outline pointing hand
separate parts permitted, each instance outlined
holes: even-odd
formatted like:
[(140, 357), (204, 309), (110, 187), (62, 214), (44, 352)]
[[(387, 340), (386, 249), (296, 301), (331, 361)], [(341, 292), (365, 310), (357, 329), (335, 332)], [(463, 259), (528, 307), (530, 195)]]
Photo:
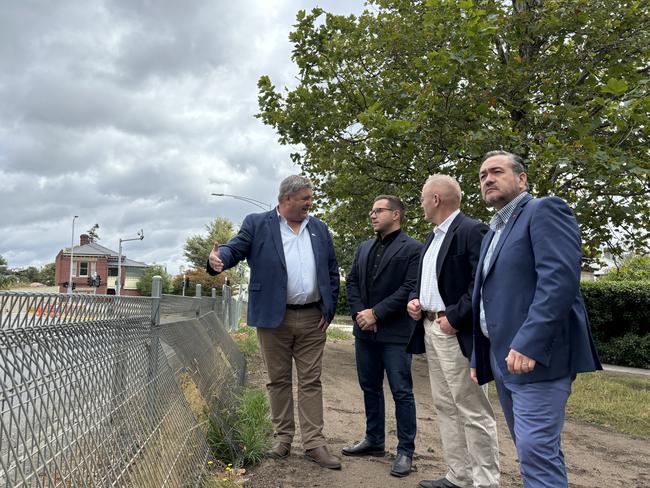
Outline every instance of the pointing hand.
[(224, 265), (220, 258), (219, 251), (219, 246), (218, 242), (215, 242), (212, 250), (209, 256), (209, 264), (212, 269), (217, 272), (223, 272)]

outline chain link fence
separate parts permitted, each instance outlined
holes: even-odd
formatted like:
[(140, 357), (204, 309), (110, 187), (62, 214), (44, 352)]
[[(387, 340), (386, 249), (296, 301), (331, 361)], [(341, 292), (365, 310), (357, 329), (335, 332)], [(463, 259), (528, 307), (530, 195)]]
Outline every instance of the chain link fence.
[[(201, 486), (211, 454), (205, 439), (210, 405), (231, 395), (244, 380), (246, 362), (227, 332), (233, 320), (232, 300), (224, 301), (222, 297), (190, 298), (157, 295), (152, 298), (0, 292), (0, 458), (0, 487), (166, 487)], [(186, 385), (195, 385), (208, 408), (192, 408)]]

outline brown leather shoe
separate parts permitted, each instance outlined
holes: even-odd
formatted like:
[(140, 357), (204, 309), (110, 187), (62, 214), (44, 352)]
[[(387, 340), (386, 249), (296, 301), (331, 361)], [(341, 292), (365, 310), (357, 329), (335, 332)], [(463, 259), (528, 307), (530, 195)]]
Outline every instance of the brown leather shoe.
[(316, 463), (320, 466), (324, 468), (333, 469), (341, 469), (341, 464), (339, 458), (333, 455), (328, 452), (327, 446), (321, 446), (316, 448), (307, 450), (305, 452), (305, 458)]
[(289, 456), (291, 449), (291, 444), (284, 442), (277, 442), (271, 450), (267, 451), (266, 455), (271, 458), (278, 459), (283, 459)]

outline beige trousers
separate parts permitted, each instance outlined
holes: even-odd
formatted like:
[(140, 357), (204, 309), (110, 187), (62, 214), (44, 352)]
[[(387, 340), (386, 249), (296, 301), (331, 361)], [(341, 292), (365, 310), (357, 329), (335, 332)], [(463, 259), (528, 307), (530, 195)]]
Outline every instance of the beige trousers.
[(446, 478), (453, 483), (464, 488), (471, 487), (498, 487), (500, 477), (497, 432), (495, 416), (487, 396), (487, 390), (475, 384), (470, 378), (469, 361), (462, 354), (456, 336), (443, 333), (435, 322), (424, 319), (426, 351), (433, 401), (437, 414), (445, 461), (448, 467)]
[(326, 334), (317, 329), (322, 314), (316, 306), (312, 308), (296, 310), (287, 309), (284, 320), (278, 328), (256, 328), (262, 356), (268, 372), (269, 381), (266, 385), (270, 400), (271, 414), (277, 441), (291, 443), (295, 432), (293, 392), (292, 387), (292, 368), (295, 361), (298, 383), (298, 412), (304, 450), (327, 445), (323, 433), (323, 404), (321, 380), (322, 360)]

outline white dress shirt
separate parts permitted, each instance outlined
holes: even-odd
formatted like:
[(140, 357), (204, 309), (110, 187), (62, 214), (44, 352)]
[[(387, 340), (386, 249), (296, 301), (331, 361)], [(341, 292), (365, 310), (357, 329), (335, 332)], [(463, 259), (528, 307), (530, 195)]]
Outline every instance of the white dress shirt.
[(450, 215), (439, 225), (434, 230), (434, 238), (427, 250), (424, 257), (422, 269), (422, 276), (420, 286), (420, 294), (419, 298), (420, 304), (422, 310), (436, 312), (445, 311), (445, 305), (438, 288), (438, 279), (436, 267), (438, 256), (442, 243), (451, 224), (461, 210), (458, 209)]
[(283, 247), (287, 270), (287, 304), (304, 304), (320, 301), (320, 296), (317, 281), (316, 263), (312, 247), (311, 239), (307, 226), (310, 216), (302, 220), (298, 234), (293, 231), (284, 217), (278, 213)]

